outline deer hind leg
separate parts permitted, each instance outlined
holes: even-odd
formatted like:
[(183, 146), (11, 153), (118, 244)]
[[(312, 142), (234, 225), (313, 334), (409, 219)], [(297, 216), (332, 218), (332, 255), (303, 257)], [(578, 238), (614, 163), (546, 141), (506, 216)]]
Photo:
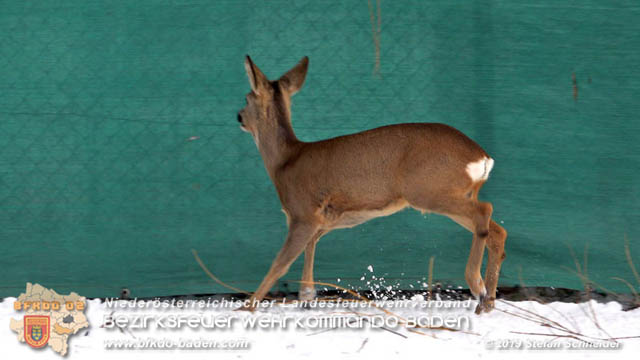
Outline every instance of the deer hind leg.
[(507, 237), (507, 233), (505, 229), (492, 220), (491, 219), (489, 234), (487, 241), (488, 255), (488, 261), (485, 276), (485, 283), (487, 287), (487, 300), (476, 309), (476, 313), (480, 313), (482, 311), (488, 312), (493, 309), (496, 296), (496, 291), (501, 265), (506, 256), (504, 249), (505, 242)]
[(316, 295), (315, 288), (313, 282), (313, 276), (314, 258), (316, 245), (323, 233), (318, 232), (307, 245), (305, 251), (304, 264), (302, 278), (302, 282), (300, 286), (299, 295), (299, 300), (305, 300), (309, 301), (315, 299)]
[(288, 235), (283, 246), (273, 262), (270, 269), (257, 290), (252, 296), (247, 310), (254, 310), (256, 303), (262, 300), (278, 279), (287, 273), (291, 265), (314, 237), (317, 232), (317, 226), (309, 224), (296, 222), (292, 222), (290, 226)]
[(465, 271), (465, 279), (468, 284), (472, 294), (483, 302), (486, 297), (487, 291), (486, 284), (483, 282), (481, 274), (481, 268), (485, 245), (486, 243), (486, 237), (480, 237), (474, 231), (473, 221), (469, 218), (461, 216), (447, 214), (447, 216), (468, 230), (473, 233), (473, 239)]
[(469, 256), (465, 270), (465, 279), (470, 289), (471, 293), (483, 303), (486, 297), (487, 291), (486, 287), (481, 275), (482, 260), (486, 241), (489, 234), (489, 225), (491, 220), (492, 208), (491, 203), (479, 202), (473, 197), (468, 198), (463, 196), (461, 197), (443, 197), (439, 198), (427, 197), (408, 200), (412, 206), (422, 210), (431, 211), (447, 216), (465, 228), (473, 233), (473, 238)]

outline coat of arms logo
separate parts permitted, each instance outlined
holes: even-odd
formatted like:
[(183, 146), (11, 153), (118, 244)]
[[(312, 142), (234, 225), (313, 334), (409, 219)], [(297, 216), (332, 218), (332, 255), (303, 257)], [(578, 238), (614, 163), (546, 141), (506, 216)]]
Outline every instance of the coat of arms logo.
[(31, 346), (35, 348), (39, 348), (45, 346), (49, 340), (50, 334), (50, 316), (34, 315), (25, 315), (23, 320), (24, 322), (24, 338), (27, 343)]

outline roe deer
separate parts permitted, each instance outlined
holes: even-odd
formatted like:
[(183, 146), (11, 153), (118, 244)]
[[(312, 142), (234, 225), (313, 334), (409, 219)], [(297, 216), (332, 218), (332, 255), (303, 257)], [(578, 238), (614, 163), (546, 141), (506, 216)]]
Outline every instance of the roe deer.
[[(261, 301), (277, 280), (286, 273), (296, 258), (304, 251), (304, 265), (299, 295), (302, 300), (314, 299), (313, 268), (315, 247), (319, 239), (333, 229), (352, 227), (376, 217), (387, 216), (406, 207), (447, 216), (474, 234), (464, 277), (473, 295), (479, 299), (475, 313), (492, 311), (501, 264), (505, 257), (504, 246), (507, 234), (503, 228), (491, 219), (492, 207), (490, 203), (477, 201), (478, 192), (488, 177), (494, 162), (480, 146), (459, 131), (447, 125), (435, 123), (407, 123), (386, 126), (358, 133), (315, 142), (301, 142), (295, 135), (292, 127), (290, 110), (291, 98), (304, 84), (309, 60), (305, 56), (298, 64), (276, 81), (269, 81), (247, 55), (244, 64), (252, 90), (246, 96), (246, 105), (237, 115), (241, 129), (251, 134), (261, 155), (266, 169), (276, 188), (289, 229), (287, 238), (258, 289), (252, 296), (248, 310), (253, 310), (257, 300)], [(488, 261), (484, 282), (481, 275), (481, 267), (485, 244), (488, 248)]]

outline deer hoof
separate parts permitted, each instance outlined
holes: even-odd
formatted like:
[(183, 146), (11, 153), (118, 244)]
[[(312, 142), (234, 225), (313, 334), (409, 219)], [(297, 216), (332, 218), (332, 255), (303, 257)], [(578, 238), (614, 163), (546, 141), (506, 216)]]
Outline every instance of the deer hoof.
[(310, 301), (315, 299), (316, 297), (316, 292), (314, 288), (312, 287), (305, 287), (300, 289), (298, 296), (299, 300), (304, 301)]
[(475, 309), (475, 313), (476, 315), (480, 315), (482, 312), (484, 308), (484, 304), (486, 296), (484, 295), (480, 295), (478, 298), (478, 303)]
[(242, 311), (251, 312), (251, 313), (255, 312), (255, 308), (250, 306), (242, 306), (238, 308), (233, 311)]
[(475, 310), (475, 314), (479, 315), (483, 312), (488, 312), (492, 311), (495, 305), (495, 299), (489, 297), (485, 295), (480, 295), (479, 298), (478, 305), (477, 305)]

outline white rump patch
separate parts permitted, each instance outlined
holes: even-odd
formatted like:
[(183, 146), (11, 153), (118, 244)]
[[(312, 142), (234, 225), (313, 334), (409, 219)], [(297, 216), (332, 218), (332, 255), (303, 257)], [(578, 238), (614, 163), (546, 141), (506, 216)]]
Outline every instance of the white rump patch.
[(468, 163), (466, 167), (466, 170), (472, 181), (474, 182), (487, 180), (494, 164), (494, 159), (485, 157), (477, 161)]

